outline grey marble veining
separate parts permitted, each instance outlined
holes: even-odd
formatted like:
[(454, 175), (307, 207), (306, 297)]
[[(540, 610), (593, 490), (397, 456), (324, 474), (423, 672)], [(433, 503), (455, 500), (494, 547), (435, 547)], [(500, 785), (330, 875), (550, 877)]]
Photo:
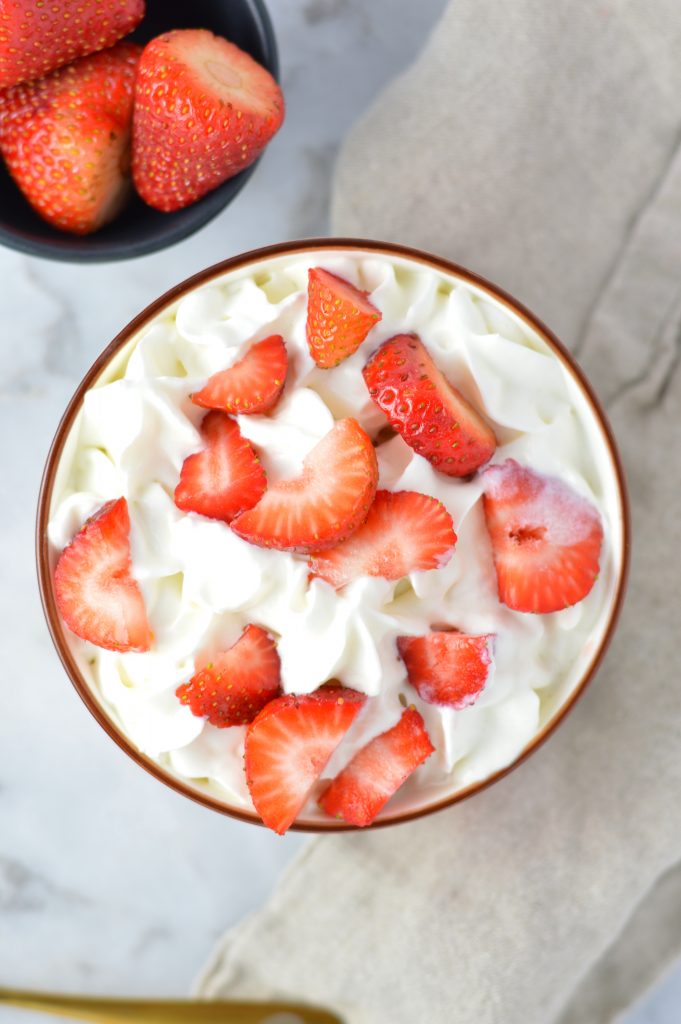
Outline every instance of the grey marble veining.
[[(305, 838), (293, 835), (282, 838), (206, 811), (163, 787), (122, 754), (94, 722), (71, 688), (51, 646), (39, 606), (33, 562), (33, 513), (43, 462), (55, 427), (73, 388), (102, 348), (138, 310), (179, 280), (219, 259), (263, 244), (326, 232), (330, 173), (341, 138), (386, 82), (411, 61), (445, 2), (426, 0), (397, 6), (393, 0), (271, 0), (281, 50), (288, 119), (245, 190), (225, 213), (194, 237), (165, 252), (125, 263), (85, 266), (51, 263), (0, 249), (0, 291), (3, 313), (0, 335), (0, 428), (2, 439), (0, 522), (0, 626), (4, 658), (0, 693), (0, 985), (121, 994), (186, 994), (217, 936), (261, 904)], [(626, 1024), (678, 1024), (681, 999), (681, 974), (676, 974), (639, 1010)], [(29, 1023), (43, 1019), (0, 1008), (0, 1024)]]

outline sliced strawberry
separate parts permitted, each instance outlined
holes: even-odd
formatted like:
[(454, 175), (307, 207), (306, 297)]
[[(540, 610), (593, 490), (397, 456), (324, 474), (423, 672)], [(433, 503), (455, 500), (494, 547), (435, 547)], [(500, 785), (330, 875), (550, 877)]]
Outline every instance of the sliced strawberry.
[(363, 525), (345, 541), (312, 557), (309, 562), (311, 573), (325, 580), (338, 589), (359, 576), (371, 576), (394, 580), (400, 579), (413, 571), (436, 569), (446, 564), (451, 557), (456, 541), (452, 518), (442, 503), (432, 497), (413, 491), (392, 492), (380, 490)]
[(422, 636), (402, 636), (397, 638), (398, 650), (405, 664), (410, 682), (424, 701), (431, 704), (446, 706), (459, 710), (474, 704), (486, 684), (492, 664), (492, 646), (494, 638), (492, 634), (472, 636), (454, 631), (441, 631)]
[(15, 86), (0, 94), (0, 150), (10, 173), (28, 201), (41, 217), (57, 228), (77, 234), (87, 234), (107, 223), (118, 213), (133, 191), (129, 171), (129, 150), (135, 73), (141, 47), (121, 42), (111, 49), (85, 57), (40, 79)]
[(2, 0), (0, 20), (0, 89), (43, 76), (62, 65), (111, 46), (134, 29), (143, 18), (145, 6), (144, 0), (116, 0), (115, 4), (107, 0), (60, 0), (50, 3), (40, 0)]
[(422, 717), (414, 707), (404, 710), (398, 724), (374, 738), (358, 752), (324, 792), (319, 801), (320, 806), (328, 815), (341, 819), (350, 824), (362, 827), (371, 824), (390, 798), (406, 780), (435, 750), (426, 730)]
[(266, 475), (249, 441), (242, 437), (237, 423), (221, 412), (213, 411), (207, 414), (201, 425), (201, 435), (206, 445), (205, 449), (188, 457), (183, 463), (180, 480), (175, 490), (175, 504), (182, 510), (229, 522), (242, 511), (255, 505), (266, 490)]
[(377, 458), (369, 437), (354, 419), (348, 418), (337, 422), (329, 433), (313, 448), (304, 461), (302, 473), (296, 478), (278, 482), (270, 487), (255, 507), (237, 517), (230, 526), (238, 535), (256, 545), (306, 553), (328, 547), (349, 536), (366, 518), (375, 494), (378, 475)]
[(599, 560), (603, 536), (601, 518), (596, 508), (559, 478), (542, 475), (508, 458), (503, 464), (490, 466), (484, 473), (484, 510), (493, 550), (500, 600), (512, 609), (524, 612), (547, 613), (557, 611), (581, 601), (590, 592), (599, 573)]
[(245, 742), (245, 767), (248, 787), (256, 810), (266, 826), (281, 835), (287, 830), (300, 812), (314, 784), (365, 702), (365, 695), (344, 687), (326, 686), (308, 695), (284, 695), (270, 702), (248, 727)]
[(280, 693), (280, 661), (274, 640), (264, 629), (254, 625), (248, 625), (237, 642), (224, 652), (219, 652), (204, 662), (189, 682), (180, 686), (176, 692), (182, 704), (188, 705), (194, 715), (205, 718), (213, 725), (220, 728), (236, 725), (244, 725), (252, 721), (265, 706)]
[(270, 73), (236, 45), (204, 29), (179, 29), (159, 35), (146, 46), (140, 62), (136, 92), (133, 135), (133, 174), (136, 187), (143, 199), (157, 209), (166, 212), (185, 207), (253, 163), (282, 124), (284, 116), (284, 100), (280, 88)]
[(288, 362), (285, 344), (281, 336), (273, 335), (251, 347), (243, 358), (227, 369), (213, 375), (202, 389), (192, 395), (192, 401), (199, 406), (211, 409), (218, 409), (231, 414), (255, 414), (270, 411), (276, 404), (284, 388)]
[(332, 368), (354, 353), (373, 327), (381, 320), (383, 314), (368, 300), (366, 292), (362, 292), (343, 279), (321, 268), (314, 268), (309, 271), (307, 323), (306, 328), (308, 346), (315, 363), (321, 368)]
[(439, 471), (450, 476), (461, 477), (472, 473), (490, 459), (496, 448), (496, 438), (493, 431), (476, 410), (443, 375), (418, 337), (412, 333), (393, 337), (380, 346), (365, 366), (363, 374), (370, 395), (408, 445), (425, 458)]
[(122, 498), (107, 503), (88, 520), (60, 556), (55, 571), (55, 598), (61, 615), (68, 628), (79, 637), (105, 649), (117, 651), (147, 651), (151, 646), (152, 636), (140, 588), (132, 575), (131, 553), (129, 537), (130, 521), (126, 499)]

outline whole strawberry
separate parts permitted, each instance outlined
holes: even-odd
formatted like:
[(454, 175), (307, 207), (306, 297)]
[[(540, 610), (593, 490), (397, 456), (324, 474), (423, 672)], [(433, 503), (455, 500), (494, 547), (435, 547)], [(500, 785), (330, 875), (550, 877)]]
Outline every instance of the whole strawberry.
[(111, 46), (137, 26), (144, 16), (145, 8), (144, 0), (57, 0), (1, 0), (0, 5), (0, 89), (42, 76), (55, 69), (78, 58)]
[(132, 191), (129, 172), (129, 151), (135, 71), (141, 48), (133, 44), (121, 43), (108, 50), (83, 58), (40, 79), (15, 86), (0, 93), (0, 151), (14, 180), (39, 215), (57, 228), (81, 235), (94, 231), (115, 217)]
[(139, 194), (152, 207), (167, 212), (185, 207), (253, 163), (281, 125), (284, 117), (284, 102), (281, 90), (269, 72), (236, 46), (206, 30), (176, 30), (161, 35), (147, 45), (141, 58), (136, 89), (133, 136), (133, 178)]

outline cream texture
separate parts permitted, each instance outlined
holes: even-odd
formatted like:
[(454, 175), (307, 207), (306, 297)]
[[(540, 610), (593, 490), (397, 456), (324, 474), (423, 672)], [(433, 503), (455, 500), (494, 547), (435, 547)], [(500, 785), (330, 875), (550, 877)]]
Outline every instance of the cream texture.
[[(416, 263), (369, 253), (328, 252), (273, 258), (215, 280), (188, 295), (140, 331), (121, 360), (88, 392), (65, 451), (54, 492), (49, 535), (55, 558), (87, 518), (105, 501), (125, 494), (130, 508), (133, 563), (156, 639), (151, 653), (117, 655), (72, 638), (96, 695), (136, 747), (174, 773), (240, 807), (251, 808), (242, 766), (244, 727), (217, 730), (180, 705), (174, 690), (192, 675), (195, 655), (233, 643), (249, 621), (270, 629), (277, 638), (286, 692), (309, 692), (333, 677), (371, 697), (323, 774), (331, 778), (366, 740), (394, 724), (401, 712), (400, 694), (421, 710), (436, 750), (388, 806), (412, 807), (481, 780), (513, 761), (568, 697), (599, 647), (612, 603), (621, 531), (615, 482), (601, 431), (575, 380), (538, 334), (498, 301), (480, 289)], [(378, 446), (379, 488), (422, 491), (441, 500), (452, 515), (459, 540), (450, 562), (440, 570), (414, 573), (398, 583), (377, 579), (359, 579), (338, 593), (322, 580), (309, 581), (304, 557), (258, 548), (238, 538), (226, 524), (178, 511), (172, 498), (184, 458), (201, 447), (198, 427), (205, 413), (188, 399), (210, 376), (240, 358), (252, 342), (278, 332), (286, 341), (290, 364), (284, 397), (271, 415), (238, 416), (241, 432), (254, 443), (271, 482), (297, 473), (307, 453), (341, 416), (353, 416), (374, 437), (387, 421), (369, 397), (360, 372), (371, 352), (392, 334), (416, 331), (441, 369), (492, 423), (500, 443), (492, 462), (512, 457), (538, 471), (559, 476), (600, 509), (605, 532), (600, 576), (589, 596), (576, 606), (545, 617), (515, 612), (499, 604), (490, 545), (482, 511), (480, 477), (462, 481), (439, 474), (397, 436)], [(466, 632), (496, 634), (494, 671), (476, 704), (459, 712), (424, 704), (409, 685), (394, 642), (400, 634), (424, 635), (436, 623), (447, 623)], [(305, 342), (307, 269), (318, 264), (367, 290), (384, 317), (355, 355), (330, 372), (316, 368)], [(312, 797), (303, 816), (309, 821), (320, 815)]]

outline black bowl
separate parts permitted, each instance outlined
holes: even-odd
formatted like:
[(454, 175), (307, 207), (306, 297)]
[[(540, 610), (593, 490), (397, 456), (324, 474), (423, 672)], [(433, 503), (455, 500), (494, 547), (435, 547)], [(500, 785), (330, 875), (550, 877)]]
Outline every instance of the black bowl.
[[(136, 195), (123, 212), (111, 223), (89, 236), (75, 236), (52, 228), (34, 212), (0, 161), (0, 243), (28, 254), (53, 259), (78, 262), (111, 261), (141, 256), (169, 246), (192, 234), (214, 217), (237, 195), (253, 172), (255, 163), (192, 205), (173, 213), (160, 213), (147, 205)], [(270, 19), (262, 0), (146, 0), (147, 13), (142, 23), (129, 38), (143, 44), (161, 33), (174, 28), (206, 28), (238, 45), (277, 77), (278, 73), (278, 57), (276, 43)]]

